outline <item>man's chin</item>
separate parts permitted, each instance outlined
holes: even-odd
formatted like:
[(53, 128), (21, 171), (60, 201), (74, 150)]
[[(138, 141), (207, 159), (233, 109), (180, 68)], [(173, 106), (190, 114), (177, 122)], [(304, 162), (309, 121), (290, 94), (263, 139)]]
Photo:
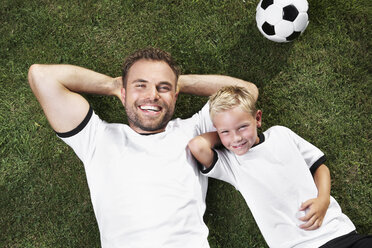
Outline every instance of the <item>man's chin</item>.
[(165, 112), (160, 115), (149, 115), (141, 113), (136, 112), (138, 113), (135, 115), (127, 115), (128, 120), (130, 127), (134, 130), (139, 133), (155, 133), (164, 131), (173, 114), (173, 111), (171, 114), (168, 110), (167, 112)]
[(145, 123), (141, 122), (139, 123), (132, 123), (130, 124), (131, 128), (138, 132), (147, 133), (156, 133), (161, 132), (165, 130), (166, 125), (167, 121), (164, 125), (164, 122), (156, 123)]

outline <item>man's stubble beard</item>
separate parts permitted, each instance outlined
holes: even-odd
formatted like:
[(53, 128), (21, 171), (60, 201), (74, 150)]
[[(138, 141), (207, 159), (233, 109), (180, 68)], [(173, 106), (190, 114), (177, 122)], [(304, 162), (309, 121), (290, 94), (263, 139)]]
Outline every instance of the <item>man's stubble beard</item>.
[(175, 104), (170, 108), (166, 105), (158, 103), (155, 103), (162, 107), (162, 110), (165, 114), (160, 119), (156, 118), (153, 119), (155, 120), (151, 120), (151, 118), (147, 118), (144, 120), (140, 118), (136, 111), (132, 111), (133, 108), (137, 110), (137, 109), (139, 105), (139, 104), (135, 103), (131, 108), (124, 107), (126, 111), (128, 122), (131, 128), (135, 127), (143, 131), (150, 132), (158, 132), (161, 130), (163, 130), (171, 119), (174, 113), (175, 108)]

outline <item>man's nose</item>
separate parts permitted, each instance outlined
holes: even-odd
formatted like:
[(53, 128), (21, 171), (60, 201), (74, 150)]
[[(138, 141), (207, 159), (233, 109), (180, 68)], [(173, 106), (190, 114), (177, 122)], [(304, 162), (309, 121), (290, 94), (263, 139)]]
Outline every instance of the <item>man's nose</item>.
[(159, 99), (159, 94), (157, 93), (159, 93), (156, 86), (152, 86), (148, 88), (148, 97), (150, 100), (154, 100)]

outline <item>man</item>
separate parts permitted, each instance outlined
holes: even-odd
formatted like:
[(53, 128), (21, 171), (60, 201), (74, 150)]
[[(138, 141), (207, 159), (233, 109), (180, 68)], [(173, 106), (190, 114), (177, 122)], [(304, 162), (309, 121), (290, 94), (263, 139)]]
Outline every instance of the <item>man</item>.
[[(207, 104), (199, 113), (186, 120), (177, 119), (170, 122), (179, 92), (209, 96), (224, 85), (239, 85), (248, 88), (257, 99), (258, 93), (257, 89), (253, 84), (232, 77), (212, 75), (179, 75), (179, 70), (168, 53), (154, 48), (137, 51), (124, 62), (122, 78), (114, 78), (80, 67), (69, 65), (31, 65), (29, 72), (29, 82), (32, 90), (40, 103), (49, 122), (60, 138), (72, 147), (84, 164), (94, 210), (99, 227), (102, 247), (125, 247), (152, 248), (181, 247), (200, 248), (209, 247), (207, 240), (208, 230), (203, 220), (207, 182), (198, 172), (189, 152), (186, 148), (188, 141), (195, 136), (213, 129), (209, 116)], [(101, 120), (94, 112), (86, 100), (76, 92), (114, 95), (120, 98), (127, 113), (129, 126), (122, 124), (109, 124)]]

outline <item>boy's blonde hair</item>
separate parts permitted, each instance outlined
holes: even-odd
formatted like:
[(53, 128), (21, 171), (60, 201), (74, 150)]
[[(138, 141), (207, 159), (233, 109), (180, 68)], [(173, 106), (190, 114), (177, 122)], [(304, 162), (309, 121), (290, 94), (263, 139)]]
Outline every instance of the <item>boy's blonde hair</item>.
[(210, 109), (209, 111), (212, 121), (215, 115), (215, 114), (223, 112), (231, 109), (236, 107), (240, 107), (244, 111), (251, 114), (254, 117), (257, 111), (255, 104), (255, 99), (246, 88), (238, 86), (227, 86), (222, 88), (209, 98), (209, 105)]

